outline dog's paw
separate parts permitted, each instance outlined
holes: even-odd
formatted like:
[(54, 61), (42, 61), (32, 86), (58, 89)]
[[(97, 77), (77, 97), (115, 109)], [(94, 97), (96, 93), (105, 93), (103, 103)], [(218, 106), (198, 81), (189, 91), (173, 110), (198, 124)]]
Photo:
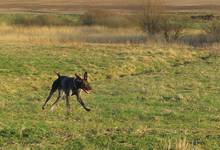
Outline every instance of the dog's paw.
[(86, 111), (89, 112), (92, 110), (88, 108), (87, 107)]

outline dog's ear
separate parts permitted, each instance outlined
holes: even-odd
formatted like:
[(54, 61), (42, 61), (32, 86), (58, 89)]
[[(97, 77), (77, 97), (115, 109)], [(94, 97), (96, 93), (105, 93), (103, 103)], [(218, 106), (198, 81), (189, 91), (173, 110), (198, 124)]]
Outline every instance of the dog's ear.
[(87, 80), (88, 78), (88, 73), (86, 71), (84, 74), (84, 80)]
[(80, 79), (82, 79), (79, 75), (75, 74), (76, 77)]

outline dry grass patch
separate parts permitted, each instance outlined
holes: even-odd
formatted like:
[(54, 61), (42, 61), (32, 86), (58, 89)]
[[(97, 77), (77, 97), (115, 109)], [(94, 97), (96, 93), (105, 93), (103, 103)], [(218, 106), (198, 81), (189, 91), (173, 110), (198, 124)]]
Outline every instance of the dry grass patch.
[(2, 25), (0, 29), (0, 41), (5, 42), (17, 42), (38, 43), (42, 43), (40, 44), (47, 43), (67, 43), (80, 42), (103, 43), (141, 43), (146, 40), (146, 38), (140, 30), (135, 28), (123, 28), (111, 29), (113, 28), (95, 26), (91, 27), (70, 27), (66, 26), (58, 27), (21, 27)]

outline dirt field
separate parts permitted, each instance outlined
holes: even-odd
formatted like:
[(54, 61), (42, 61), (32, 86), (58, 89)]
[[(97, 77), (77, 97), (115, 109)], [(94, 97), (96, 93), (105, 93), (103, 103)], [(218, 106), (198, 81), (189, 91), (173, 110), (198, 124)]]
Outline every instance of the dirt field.
[[(112, 11), (127, 12), (134, 12), (138, 11), (143, 0), (138, 0), (134, 1), (130, 0), (53, 0), (55, 1), (47, 0), (37, 0), (33, 2), (29, 0), (20, 0), (22, 1), (10, 0), (6, 1), (0, 0), (0, 11), (4, 12), (5, 11), (24, 11), (45, 12), (77, 12), (79, 13), (92, 8), (97, 8), (107, 9)], [(219, 11), (220, 9), (220, 1), (218, 0), (181, 0), (177, 1), (171, 0), (166, 0), (167, 4), (172, 11)]]

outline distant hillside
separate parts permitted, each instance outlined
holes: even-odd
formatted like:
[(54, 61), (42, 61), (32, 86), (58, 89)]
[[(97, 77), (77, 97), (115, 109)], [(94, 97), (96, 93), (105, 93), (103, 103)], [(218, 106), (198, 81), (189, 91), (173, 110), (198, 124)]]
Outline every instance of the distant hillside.
[(194, 5), (220, 5), (220, 0), (164, 0), (170, 5), (189, 5), (187, 6)]
[[(100, 8), (109, 10), (113, 11), (126, 12), (138, 11), (141, 5), (143, 0), (135, 0), (137, 1), (131, 0), (52, 0), (54, 1), (48, 0), (35, 0), (34, 2), (30, 0), (19, 0), (21, 1), (13, 0), (4, 1), (6, 0), (0, 0), (0, 11), (5, 12), (12, 11), (12, 12), (16, 11), (20, 11), (49, 12), (77, 12), (79, 13), (91, 8), (95, 8), (99, 9)], [(169, 0), (165, 0), (170, 9), (174, 11), (190, 11), (194, 10), (205, 11), (209, 10), (214, 11), (220, 11), (220, 0)]]

